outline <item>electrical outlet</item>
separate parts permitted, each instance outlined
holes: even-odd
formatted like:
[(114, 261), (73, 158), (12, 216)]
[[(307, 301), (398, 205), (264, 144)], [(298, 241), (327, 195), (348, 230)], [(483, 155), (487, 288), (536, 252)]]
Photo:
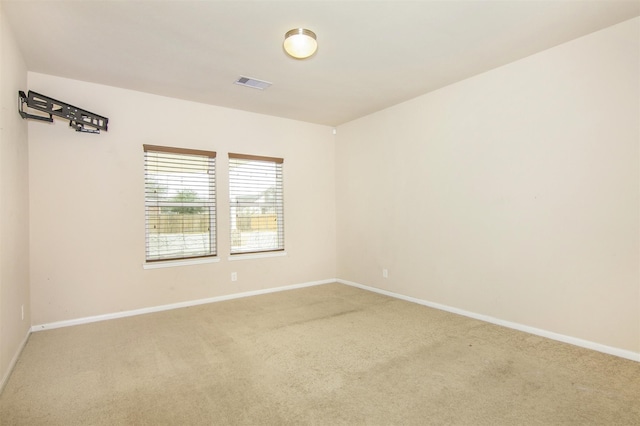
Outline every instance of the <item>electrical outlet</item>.
[(231, 275), (231, 281), (235, 282), (235, 280), (236, 282), (238, 278), (237, 276), (237, 272), (232, 272)]
[(383, 278), (388, 278), (388, 269), (384, 268), (383, 267), (382, 274)]

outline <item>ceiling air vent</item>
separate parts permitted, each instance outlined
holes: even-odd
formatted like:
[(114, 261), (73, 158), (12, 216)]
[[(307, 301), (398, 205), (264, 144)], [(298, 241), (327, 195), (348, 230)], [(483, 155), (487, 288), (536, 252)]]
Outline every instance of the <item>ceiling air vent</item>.
[(269, 87), (272, 83), (265, 81), (255, 79), (246, 77), (241, 77), (233, 83), (236, 84), (252, 88), (257, 89), (263, 90)]

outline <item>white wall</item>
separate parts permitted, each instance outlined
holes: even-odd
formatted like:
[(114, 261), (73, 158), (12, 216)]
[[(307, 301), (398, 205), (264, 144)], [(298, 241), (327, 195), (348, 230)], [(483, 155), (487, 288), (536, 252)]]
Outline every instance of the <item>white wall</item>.
[[(4, 15), (0, 3), (0, 246), (0, 390), (4, 384), (20, 350), (27, 336), (30, 325), (29, 280), (29, 252), (28, 159), (27, 124), (19, 115), (17, 109), (17, 92), (26, 88), (27, 72), (25, 64), (15, 42), (12, 32)], [(21, 308), (24, 307), (24, 319)]]
[[(336, 277), (640, 354), (640, 289), (639, 262), (640, 19), (634, 19), (341, 126), (335, 142), (330, 128), (161, 97), (29, 72), (29, 88), (110, 117), (110, 130), (100, 135), (78, 134), (64, 123), (29, 122), (29, 155), (32, 324), (40, 324)], [(218, 151), (219, 263), (144, 271), (143, 143)], [(286, 241), (288, 257), (228, 262), (227, 151), (285, 157)], [(3, 283), (2, 316), (4, 326), (6, 291)], [(231, 271), (238, 271), (239, 281), (231, 284)], [(389, 268), (389, 278), (382, 279), (381, 268)]]
[[(238, 111), (29, 72), (29, 89), (109, 117), (109, 130), (98, 135), (78, 133), (70, 129), (63, 119), (53, 123), (29, 122), (29, 140), (31, 223), (31, 288), (34, 325), (308, 282), (335, 277), (335, 224), (334, 137), (329, 127)], [(218, 241), (219, 263), (147, 270), (143, 269), (145, 247), (144, 204), (143, 143), (217, 151)], [(287, 256), (255, 260), (229, 261), (227, 152), (284, 157), (285, 245)], [(238, 272), (238, 281), (231, 283), (230, 272)]]
[[(639, 263), (640, 17), (581, 38), (344, 125), (337, 130), (337, 196), (338, 276), (342, 279), (508, 321), (640, 354), (640, 288)], [(382, 278), (382, 268), (389, 269), (389, 279)]]

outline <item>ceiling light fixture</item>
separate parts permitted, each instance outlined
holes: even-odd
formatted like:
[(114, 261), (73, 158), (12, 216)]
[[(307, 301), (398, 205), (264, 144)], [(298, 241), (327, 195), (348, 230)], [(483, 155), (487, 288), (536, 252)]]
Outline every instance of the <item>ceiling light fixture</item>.
[(304, 59), (313, 55), (317, 49), (316, 33), (307, 29), (297, 28), (288, 31), (285, 35), (283, 46), (287, 54), (297, 59)]

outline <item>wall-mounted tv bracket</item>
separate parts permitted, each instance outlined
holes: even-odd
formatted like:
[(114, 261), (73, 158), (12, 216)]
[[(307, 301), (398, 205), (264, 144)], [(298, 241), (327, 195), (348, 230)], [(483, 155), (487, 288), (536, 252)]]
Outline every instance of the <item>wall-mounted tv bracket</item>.
[[(19, 114), (25, 119), (33, 119), (50, 122), (53, 122), (53, 115), (69, 120), (69, 125), (79, 132), (98, 133), (102, 130), (107, 131), (108, 118), (93, 113), (32, 91), (29, 91), (27, 96), (23, 91), (18, 91), (19, 103)], [(29, 108), (47, 113), (49, 117), (40, 115), (31, 114), (24, 111), (25, 104)]]

